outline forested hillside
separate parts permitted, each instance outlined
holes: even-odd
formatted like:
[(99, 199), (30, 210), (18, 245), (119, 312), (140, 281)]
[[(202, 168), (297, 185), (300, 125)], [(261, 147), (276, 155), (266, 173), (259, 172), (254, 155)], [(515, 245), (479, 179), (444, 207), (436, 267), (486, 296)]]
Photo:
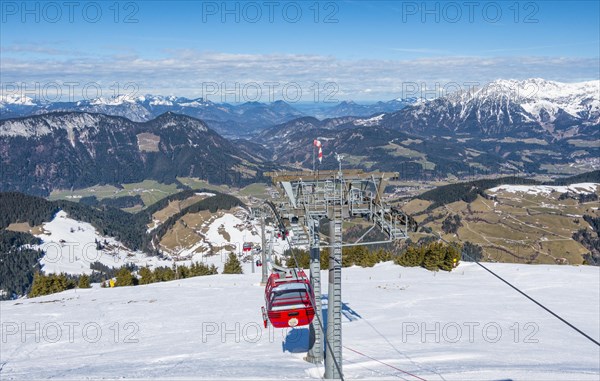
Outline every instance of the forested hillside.
[(151, 242), (159, 243), (161, 238), (184, 214), (207, 210), (213, 213), (222, 210), (228, 210), (235, 206), (245, 206), (240, 200), (232, 196), (212, 191), (214, 195), (192, 204), (169, 218), (156, 229), (147, 232), (147, 224), (152, 221), (152, 215), (173, 200), (182, 200), (192, 196), (197, 190), (187, 190), (170, 196), (135, 214), (131, 214), (116, 208), (103, 205), (94, 206), (62, 200), (50, 201), (37, 197), (14, 192), (0, 193), (0, 260), (2, 264), (0, 272), (0, 289), (7, 292), (0, 297), (7, 298), (24, 294), (31, 284), (35, 272), (40, 269), (39, 259), (44, 255), (43, 251), (31, 249), (26, 245), (36, 245), (41, 243), (39, 239), (28, 233), (6, 230), (13, 223), (27, 223), (31, 228), (52, 220), (59, 210), (63, 210), (73, 219), (91, 224), (101, 235), (113, 237), (131, 249), (143, 251), (149, 255), (159, 254)]
[(231, 142), (210, 129), (203, 121), (182, 115), (167, 113), (147, 122), (137, 123), (121, 117), (79, 112), (56, 112), (47, 114), (0, 120), (0, 175), (3, 180), (0, 184), (0, 191), (17, 191), (36, 195), (47, 196), (55, 189), (79, 189), (100, 184), (118, 185), (152, 179), (165, 184), (177, 183), (177, 177), (193, 177), (206, 180), (213, 184), (224, 184), (242, 186), (262, 178), (262, 172), (275, 168), (240, 145)]
[(27, 245), (39, 244), (40, 240), (30, 234), (3, 230), (0, 230), (0, 291), (1, 289), (0, 299), (12, 298), (16, 295), (22, 295), (26, 292), (32, 281), (34, 273), (39, 270), (39, 259), (45, 254), (41, 251), (28, 248)]
[(600, 265), (600, 213), (597, 208), (600, 194), (600, 171), (593, 171), (579, 175), (542, 183), (533, 180), (514, 177), (481, 180), (442, 186), (417, 196), (403, 205), (419, 223), (420, 229), (416, 237), (421, 241), (433, 232), (441, 235), (448, 241), (463, 243), (469, 242), (480, 246), (482, 259), (492, 261), (534, 263), (577, 264)]
[(486, 179), (447, 185), (436, 188), (426, 192), (417, 197), (420, 199), (434, 202), (429, 206), (430, 211), (442, 205), (458, 201), (472, 202), (480, 195), (484, 195), (484, 190), (495, 187), (502, 184), (523, 185), (535, 185), (540, 183), (534, 180), (511, 176), (512, 177), (504, 177), (496, 179)]
[(595, 171), (588, 172), (581, 174), (577, 175), (558, 179), (551, 183), (551, 185), (566, 185), (576, 183), (585, 183), (589, 182), (600, 183), (600, 169)]

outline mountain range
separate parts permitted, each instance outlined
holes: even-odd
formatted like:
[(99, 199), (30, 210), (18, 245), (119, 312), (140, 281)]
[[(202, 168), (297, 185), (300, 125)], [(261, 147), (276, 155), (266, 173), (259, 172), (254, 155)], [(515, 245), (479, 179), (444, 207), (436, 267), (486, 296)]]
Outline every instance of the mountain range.
[(153, 179), (172, 184), (178, 176), (202, 178), (212, 183), (239, 185), (261, 179), (263, 170), (272, 167), (257, 154), (222, 137), (198, 119), (168, 112), (148, 122), (134, 122), (122, 117), (76, 112), (57, 112), (46, 114), (0, 121), (0, 156), (2, 180), (0, 189), (20, 191), (33, 194), (46, 195), (53, 189), (59, 188), (64, 189), (78, 188), (99, 184), (118, 184), (147, 179)]
[(337, 166), (333, 152), (343, 153), (349, 165), (369, 169), (398, 170), (410, 177), (416, 174), (423, 175), (428, 172), (442, 177), (449, 173), (492, 173), (503, 170), (530, 173), (555, 173), (578, 166), (594, 169), (599, 164), (600, 104), (600, 81), (566, 84), (537, 79), (522, 81), (495, 81), (480, 89), (461, 92), (431, 100), (418, 102), (393, 113), (379, 113), (366, 118), (335, 118), (320, 120), (313, 118), (300, 118), (262, 131), (257, 139), (266, 142), (273, 152), (273, 159), (283, 164), (311, 167), (312, 161), (310, 148), (313, 137), (322, 140), (324, 153), (323, 168), (331, 169)]
[[(276, 168), (311, 168), (313, 164), (313, 139), (321, 140), (323, 147), (322, 169), (337, 169), (336, 152), (344, 155), (344, 166), (369, 170), (398, 171), (403, 178), (444, 178), (449, 175), (462, 176), (507, 172), (529, 174), (570, 174), (597, 169), (600, 165), (600, 81), (567, 84), (537, 79), (522, 81), (495, 81), (480, 89), (474, 89), (431, 100), (415, 100), (398, 111), (376, 113), (365, 117), (353, 115), (321, 119), (310, 116), (291, 117), (294, 113), (285, 102), (247, 103), (229, 108), (196, 99), (192, 102), (183, 98), (149, 98), (133, 102), (118, 99), (80, 103), (81, 108), (96, 107), (96, 111), (116, 110), (120, 107), (130, 111), (137, 107), (157, 113), (176, 106), (180, 110), (204, 110), (204, 115), (237, 115), (239, 121), (246, 119), (258, 126), (260, 118), (272, 121), (290, 119), (278, 124), (263, 125), (244, 139), (222, 136), (210, 126), (212, 122), (168, 111), (155, 117), (141, 112), (138, 119), (153, 117), (147, 121), (132, 121), (127, 118), (89, 112), (59, 112), (0, 120), (0, 156), (3, 181), (0, 190), (17, 190), (37, 194), (46, 194), (56, 188), (83, 187), (100, 183), (118, 184), (138, 181), (148, 178), (172, 183), (178, 177), (196, 177), (219, 183), (240, 184), (260, 180), (264, 171)], [(21, 113), (29, 106), (31, 111), (42, 112), (33, 102), (20, 100)]]
[(389, 113), (401, 110), (405, 107), (416, 103), (422, 101), (422, 99), (414, 97), (408, 98), (400, 98), (385, 102), (379, 101), (375, 103), (365, 104), (360, 104), (353, 101), (344, 101), (333, 103), (332, 105), (324, 104), (302, 104), (296, 105), (296, 108), (303, 112), (307, 116), (311, 116), (322, 119), (350, 116), (361, 117), (370, 116), (379, 113)]
[(415, 100), (395, 100), (367, 105), (359, 104), (350, 101), (332, 104), (309, 104), (297, 105), (302, 111), (281, 100), (269, 103), (249, 102), (234, 105), (227, 103), (217, 103), (201, 98), (190, 99), (184, 97), (147, 95), (143, 96), (129, 96), (123, 95), (106, 98), (99, 98), (69, 102), (47, 102), (30, 98), (26, 96), (6, 95), (0, 98), (0, 119), (4, 119), (62, 111), (71, 111), (95, 113), (123, 117), (136, 122), (145, 122), (155, 118), (164, 113), (169, 112), (190, 116), (202, 120), (210, 127), (222, 135), (229, 137), (243, 137), (265, 128), (292, 120), (304, 116), (332, 117), (349, 115), (356, 116), (366, 116), (378, 112), (391, 112), (399, 110)]
[(562, 139), (579, 137), (593, 138), (598, 136), (600, 121), (600, 81), (591, 81), (579, 83), (562, 83), (537, 79), (530, 79), (525, 81), (501, 80), (492, 82), (481, 88), (454, 93), (447, 96), (416, 104), (385, 116), (379, 125), (420, 134), (455, 134), (466, 133), (479, 136), (508, 136), (524, 138)]

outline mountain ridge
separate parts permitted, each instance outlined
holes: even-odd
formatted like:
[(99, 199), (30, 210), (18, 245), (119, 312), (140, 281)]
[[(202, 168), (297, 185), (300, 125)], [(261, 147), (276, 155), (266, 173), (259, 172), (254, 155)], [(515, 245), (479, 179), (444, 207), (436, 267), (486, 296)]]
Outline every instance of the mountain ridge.
[(239, 185), (261, 177), (264, 169), (272, 169), (272, 165), (253, 153), (219, 135), (202, 121), (188, 116), (171, 113), (165, 113), (147, 122), (133, 122), (123, 117), (79, 112), (59, 112), (0, 121), (0, 153), (3, 181), (0, 185), (2, 191), (20, 191), (45, 196), (54, 188), (66, 189), (83, 187), (99, 184), (116, 184), (152, 179), (167, 183), (175, 182), (178, 176), (203, 178), (213, 183)]
[(410, 106), (384, 117), (381, 124), (388, 127), (416, 133), (458, 133), (462, 132), (484, 136), (510, 136), (524, 138), (545, 136), (550, 139), (561, 139), (582, 136), (589, 139), (598, 136), (598, 126), (600, 126), (600, 81), (590, 81), (578, 83), (563, 83), (538, 79), (521, 81), (509, 80), (496, 80), (479, 89), (466, 90)]

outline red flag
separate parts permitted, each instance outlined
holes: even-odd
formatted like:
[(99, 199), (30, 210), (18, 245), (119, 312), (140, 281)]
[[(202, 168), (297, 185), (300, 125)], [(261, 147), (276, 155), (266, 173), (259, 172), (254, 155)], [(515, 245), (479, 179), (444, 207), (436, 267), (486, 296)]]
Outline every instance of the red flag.
[(316, 139), (315, 139), (313, 143), (314, 146), (317, 147), (318, 147), (318, 157), (320, 164), (322, 161), (322, 155), (323, 157), (322, 150), (322, 145), (320, 141)]

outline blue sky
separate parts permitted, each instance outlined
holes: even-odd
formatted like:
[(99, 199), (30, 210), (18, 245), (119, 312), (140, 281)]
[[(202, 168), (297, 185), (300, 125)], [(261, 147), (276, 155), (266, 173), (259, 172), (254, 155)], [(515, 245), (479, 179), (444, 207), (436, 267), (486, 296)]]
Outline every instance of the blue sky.
[[(431, 1), (181, 1), (177, 2), (147, 1), (78, 1), (70, 8), (62, 2), (38, 2), (4, 1), (1, 6), (0, 25), (2, 88), (5, 93), (23, 85), (33, 93), (53, 90), (60, 84), (64, 93), (71, 84), (75, 98), (90, 96), (90, 87), (106, 96), (121, 92), (207, 97), (212, 100), (241, 101), (260, 90), (262, 102), (277, 99), (295, 100), (299, 90), (303, 100), (350, 99), (361, 101), (385, 100), (404, 96), (407, 88), (442, 88), (447, 84), (485, 83), (499, 78), (521, 79), (535, 77), (568, 82), (600, 79), (600, 10), (598, 1), (567, 2), (557, 1)], [(222, 89), (231, 94), (222, 100)]]

